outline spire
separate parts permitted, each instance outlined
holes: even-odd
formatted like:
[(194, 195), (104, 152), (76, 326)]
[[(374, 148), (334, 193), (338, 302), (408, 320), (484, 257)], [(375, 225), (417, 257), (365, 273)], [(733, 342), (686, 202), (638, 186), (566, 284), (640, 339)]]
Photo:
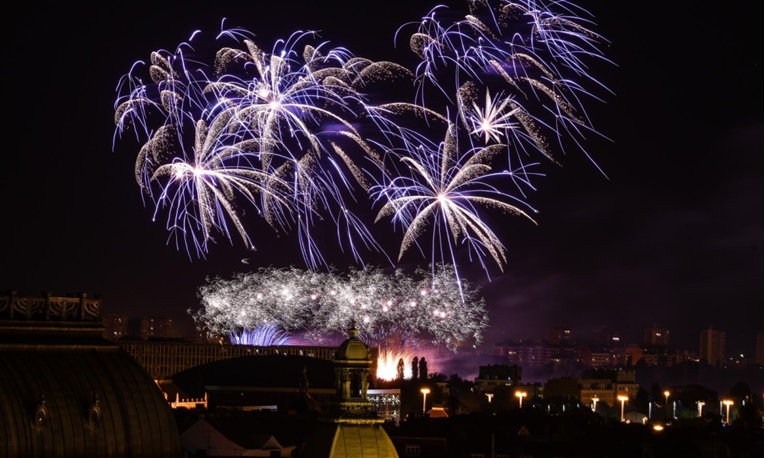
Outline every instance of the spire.
[(359, 331), (356, 328), (356, 323), (355, 319), (352, 319), (351, 326), (351, 328), (347, 331), (349, 336), (349, 338), (355, 339)]

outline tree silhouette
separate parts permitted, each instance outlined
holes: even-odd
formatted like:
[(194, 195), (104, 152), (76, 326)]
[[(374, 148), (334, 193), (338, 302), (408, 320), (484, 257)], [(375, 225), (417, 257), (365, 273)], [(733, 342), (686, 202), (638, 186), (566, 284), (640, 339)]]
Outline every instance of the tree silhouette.
[(418, 378), (418, 374), (419, 360), (417, 356), (415, 356), (412, 361), (412, 380), (417, 380)]
[(427, 362), (424, 356), (419, 362), (419, 372), (420, 380), (423, 381), (427, 381), (428, 371), (427, 366)]
[(398, 363), (397, 366), (397, 380), (403, 380), (404, 378), (404, 370), (405, 364), (403, 358), (401, 358)]

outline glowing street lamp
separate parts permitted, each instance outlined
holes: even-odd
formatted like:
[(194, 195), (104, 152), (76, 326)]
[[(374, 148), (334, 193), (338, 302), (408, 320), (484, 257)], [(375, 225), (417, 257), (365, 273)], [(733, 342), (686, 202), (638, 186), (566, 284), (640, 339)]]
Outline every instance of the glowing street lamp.
[(665, 397), (665, 404), (668, 404), (668, 398), (670, 394), (670, 392), (668, 391), (664, 391), (664, 393), (663, 393)]
[(526, 392), (516, 391), (515, 394), (519, 399), (519, 407), (522, 408), (523, 398), (528, 395), (527, 394)]
[(702, 417), (702, 413), (703, 407), (705, 404), (705, 402), (703, 401), (697, 401), (698, 409), (698, 415), (700, 419)]
[(596, 396), (595, 395), (592, 399), (593, 405), (593, 412), (596, 412), (597, 406), (597, 402), (598, 404), (599, 398)]
[(491, 404), (492, 400), (492, 399), (494, 395), (493, 393), (485, 393), (486, 397), (487, 396), (489, 404)]
[(726, 423), (729, 424), (730, 424), (730, 407), (733, 403), (733, 401), (731, 400), (724, 400), (723, 403), (726, 407)]
[(426, 410), (426, 400), (427, 394), (431, 393), (430, 392), (430, 389), (426, 388), (422, 388), (421, 391), (421, 392), (423, 395), (423, 415), (425, 414)]
[(620, 402), (621, 400), (621, 421), (624, 421), (624, 407), (625, 403), (629, 398), (629, 397), (624, 395), (621, 395), (617, 396), (617, 398)]

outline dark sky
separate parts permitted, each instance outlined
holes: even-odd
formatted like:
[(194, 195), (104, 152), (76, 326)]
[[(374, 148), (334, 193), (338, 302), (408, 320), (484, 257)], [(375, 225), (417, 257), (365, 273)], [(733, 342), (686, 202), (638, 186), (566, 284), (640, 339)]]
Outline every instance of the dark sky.
[[(701, 2), (674, 1), (651, 7), (644, 3), (580, 0), (596, 16), (597, 30), (612, 41), (606, 53), (618, 66), (598, 65), (592, 72), (617, 93), (589, 109), (596, 127), (614, 142), (593, 137), (587, 146), (609, 178), (604, 178), (582, 155), (570, 150), (561, 169), (549, 164), (530, 201), (540, 210), (537, 228), (518, 219), (498, 220), (498, 233), (508, 249), (509, 264), (504, 275), (494, 269), (490, 284), (478, 269), (462, 269), (472, 281), (482, 284), (493, 323), (486, 336), (490, 344), (502, 337), (527, 338), (541, 336), (545, 328), (561, 322), (586, 339), (595, 325), (614, 324), (631, 340), (641, 339), (642, 329), (656, 321), (671, 328), (675, 346), (698, 349), (698, 332), (709, 323), (727, 331), (730, 351), (754, 352), (756, 334), (763, 331), (763, 62), (761, 10), (710, 8)], [(255, 233), (256, 253), (247, 253), (240, 242), (215, 245), (207, 259), (190, 262), (186, 254), (168, 245), (163, 223), (153, 223), (132, 175), (138, 144), (128, 139), (112, 151), (114, 90), (120, 76), (156, 48), (173, 48), (197, 28), (214, 35), (222, 18), (256, 32), (266, 44), (296, 29), (320, 29), (324, 38), (374, 60), (409, 58), (407, 47), (393, 48), (393, 35), (399, 25), (417, 19), (433, 5), (426, 1), (365, 1), (297, 2), (190, 2), (145, 6), (132, 2), (85, 7), (62, 1), (49, 6), (36, 2), (21, 2), (26, 11), (4, 16), (4, 29), (12, 32), (4, 66), (6, 99), (3, 160), (0, 166), (0, 194), (5, 217), (0, 225), (0, 288), (35, 293), (44, 290), (101, 292), (107, 311), (135, 315), (168, 314), (190, 324), (184, 310), (197, 307), (196, 289), (206, 278), (248, 269), (240, 260), (248, 256), (252, 265), (302, 265), (291, 236), (274, 237), (268, 229)], [(413, 255), (405, 259), (409, 266), (426, 262)], [(400, 240), (400, 233), (382, 241), (390, 247)], [(351, 258), (337, 258), (338, 267), (352, 263)]]

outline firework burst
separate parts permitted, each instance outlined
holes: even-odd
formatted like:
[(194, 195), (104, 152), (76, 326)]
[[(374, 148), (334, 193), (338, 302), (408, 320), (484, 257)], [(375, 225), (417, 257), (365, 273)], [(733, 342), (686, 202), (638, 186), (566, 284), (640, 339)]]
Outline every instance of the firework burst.
[(342, 335), (352, 320), (356, 321), (360, 337), (370, 346), (381, 348), (416, 348), (427, 342), (455, 350), (461, 346), (479, 344), (487, 321), (483, 300), (477, 297), (477, 291), (468, 284), (462, 283), (462, 292), (454, 281), (454, 269), (438, 267), (434, 278), (430, 272), (417, 271), (414, 276), (405, 275), (400, 269), (389, 275), (379, 269), (353, 270), (347, 275), (314, 272), (297, 269), (262, 269), (252, 274), (240, 274), (229, 280), (215, 279), (198, 291), (204, 308), (193, 313), (195, 320), (213, 335), (223, 335), (247, 329), (259, 329), (264, 326), (277, 326), (288, 333), (321, 343), (332, 335)]
[(355, 145), (357, 150), (377, 161), (376, 153), (363, 139), (353, 123), (364, 113), (364, 95), (358, 90), (371, 82), (409, 74), (407, 70), (391, 62), (374, 62), (353, 56), (345, 49), (306, 45), (299, 54), (296, 47), (314, 34), (297, 32), (287, 40), (279, 40), (270, 53), (262, 51), (242, 29), (224, 30), (218, 37), (242, 41), (246, 50), (224, 47), (215, 53), (214, 65), (208, 67), (185, 56), (192, 46), (185, 42), (172, 53), (161, 51), (152, 53), (149, 74), (154, 84), (146, 84), (139, 76), (140, 61), (121, 82), (114, 116), (119, 136), (133, 128), (138, 138), (147, 139), (136, 160), (136, 180), (156, 204), (155, 214), (167, 208), (167, 226), (190, 252), (203, 256), (217, 232), (231, 240), (229, 225), (234, 225), (248, 249), (255, 247), (240, 216), (250, 206), (280, 233), (296, 229), (306, 263), (314, 269), (325, 262), (311, 232), (316, 221), (326, 217), (346, 230), (338, 232), (342, 249), (349, 249), (357, 261), (362, 261), (357, 245), (373, 250), (380, 250), (361, 220), (350, 211), (346, 201), (356, 185), (366, 190), (370, 186), (357, 162), (344, 150), (343, 143)]

